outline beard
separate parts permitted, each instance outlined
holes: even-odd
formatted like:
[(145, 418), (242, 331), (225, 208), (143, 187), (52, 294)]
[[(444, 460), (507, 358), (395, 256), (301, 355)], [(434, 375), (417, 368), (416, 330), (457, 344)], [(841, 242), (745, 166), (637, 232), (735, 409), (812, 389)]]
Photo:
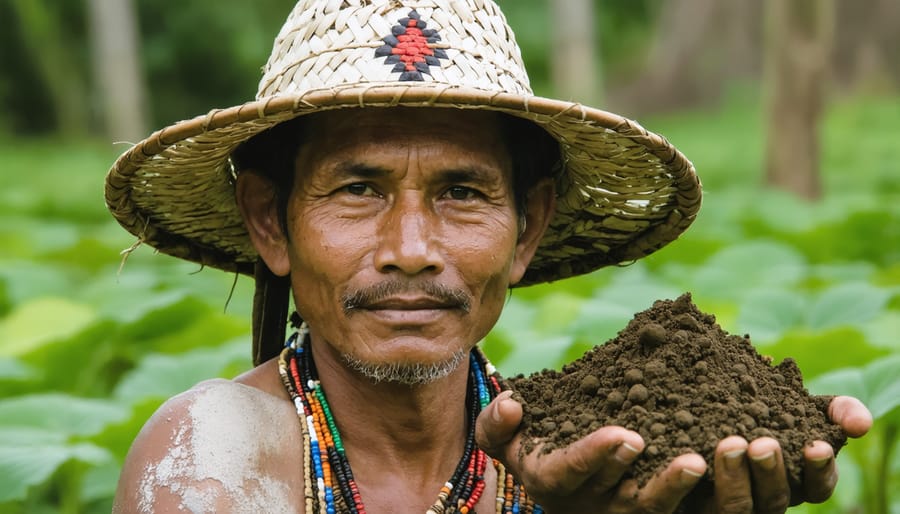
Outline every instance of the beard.
[(434, 363), (376, 363), (366, 362), (348, 354), (344, 354), (343, 358), (348, 367), (376, 383), (383, 382), (408, 386), (417, 386), (426, 385), (448, 376), (461, 365), (469, 352), (460, 349), (455, 352), (447, 359)]

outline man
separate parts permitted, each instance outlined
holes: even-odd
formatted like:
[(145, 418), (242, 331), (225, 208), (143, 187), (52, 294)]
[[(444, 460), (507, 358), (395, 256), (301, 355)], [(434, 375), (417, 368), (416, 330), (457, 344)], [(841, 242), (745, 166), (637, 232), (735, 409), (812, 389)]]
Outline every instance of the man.
[[(712, 464), (716, 469), (715, 492), (707, 508), (723, 512), (783, 512), (790, 501), (824, 501), (837, 480), (832, 449), (821, 441), (807, 447), (804, 487), (791, 498), (777, 441), (728, 437), (719, 444), (714, 464), (694, 454), (680, 456), (642, 488), (622, 477), (644, 446), (639, 434), (621, 427), (605, 427), (567, 448), (547, 455), (519, 453), (521, 409), (475, 346), (496, 323), (509, 287), (563, 278), (645, 255), (673, 240), (690, 224), (699, 206), (699, 184), (689, 162), (661, 138), (620, 117), (578, 105), (531, 96), (513, 38), (496, 5), (482, 1), (307, 1), (299, 2), (278, 37), (255, 102), (184, 122), (156, 133), (120, 158), (107, 179), (107, 203), (123, 226), (162, 251), (211, 266), (255, 275), (254, 369), (232, 381), (207, 381), (165, 403), (136, 438), (124, 467), (115, 506), (116, 512), (365, 512), (374, 513), (471, 512), (672, 512)], [(856, 400), (842, 396), (831, 403), (831, 417), (851, 436), (863, 435), (872, 423), (868, 411)], [(296, 307), (295, 330), (283, 352), (289, 289)]]

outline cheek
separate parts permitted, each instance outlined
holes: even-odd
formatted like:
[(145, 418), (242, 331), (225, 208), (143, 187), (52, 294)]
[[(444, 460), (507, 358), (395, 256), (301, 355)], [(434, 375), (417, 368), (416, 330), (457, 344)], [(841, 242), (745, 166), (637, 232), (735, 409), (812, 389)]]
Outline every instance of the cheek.
[(508, 270), (513, 260), (516, 248), (515, 225), (505, 220), (481, 226), (469, 227), (459, 231), (454, 239), (459, 242), (453, 245), (458, 249), (459, 254), (469, 262), (472, 269), (482, 271), (487, 277), (502, 270)]
[(307, 310), (333, 310), (338, 307), (335, 303), (359, 269), (362, 262), (370, 252), (371, 238), (331, 217), (309, 214), (305, 216), (297, 215), (290, 224), (292, 238), (289, 244), (289, 254), (291, 269), (291, 280), (295, 293), (298, 309)]
[(299, 260), (329, 269), (334, 267), (333, 263), (337, 260), (343, 261), (357, 259), (368, 251), (372, 240), (372, 228), (362, 222), (349, 223), (325, 210), (319, 209), (311, 212), (300, 213), (293, 218), (289, 225), (292, 235), (291, 248)]
[[(516, 249), (516, 240), (508, 228), (501, 225), (487, 231), (469, 230), (459, 239), (460, 243), (454, 247), (458, 258), (457, 267), (464, 276), (466, 281), (479, 298), (483, 307), (499, 311), (502, 307), (509, 284), (509, 277)], [(497, 237), (503, 234), (511, 234), (507, 237)]]

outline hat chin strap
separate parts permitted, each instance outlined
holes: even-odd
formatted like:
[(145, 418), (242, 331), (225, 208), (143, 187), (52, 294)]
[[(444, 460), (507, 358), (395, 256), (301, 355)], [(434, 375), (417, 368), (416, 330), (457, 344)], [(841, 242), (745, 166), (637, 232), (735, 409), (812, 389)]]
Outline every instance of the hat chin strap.
[(264, 362), (280, 354), (284, 345), (286, 325), (288, 317), (290, 282), (289, 276), (281, 277), (274, 274), (261, 259), (256, 262), (254, 271), (255, 281), (255, 291), (253, 303), (252, 337), (253, 341), (252, 352), (254, 366), (258, 366)]

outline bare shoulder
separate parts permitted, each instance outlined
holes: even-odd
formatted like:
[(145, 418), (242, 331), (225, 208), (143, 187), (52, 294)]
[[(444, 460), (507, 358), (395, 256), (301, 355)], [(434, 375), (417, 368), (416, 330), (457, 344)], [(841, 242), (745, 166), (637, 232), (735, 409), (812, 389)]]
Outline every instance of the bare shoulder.
[(131, 447), (120, 477), (114, 510), (119, 513), (146, 512), (287, 512), (302, 513), (303, 473), (296, 463), (303, 461), (295, 453), (302, 445), (298, 418), (290, 402), (253, 385), (236, 381), (217, 379), (204, 382), (164, 403), (144, 426)]

